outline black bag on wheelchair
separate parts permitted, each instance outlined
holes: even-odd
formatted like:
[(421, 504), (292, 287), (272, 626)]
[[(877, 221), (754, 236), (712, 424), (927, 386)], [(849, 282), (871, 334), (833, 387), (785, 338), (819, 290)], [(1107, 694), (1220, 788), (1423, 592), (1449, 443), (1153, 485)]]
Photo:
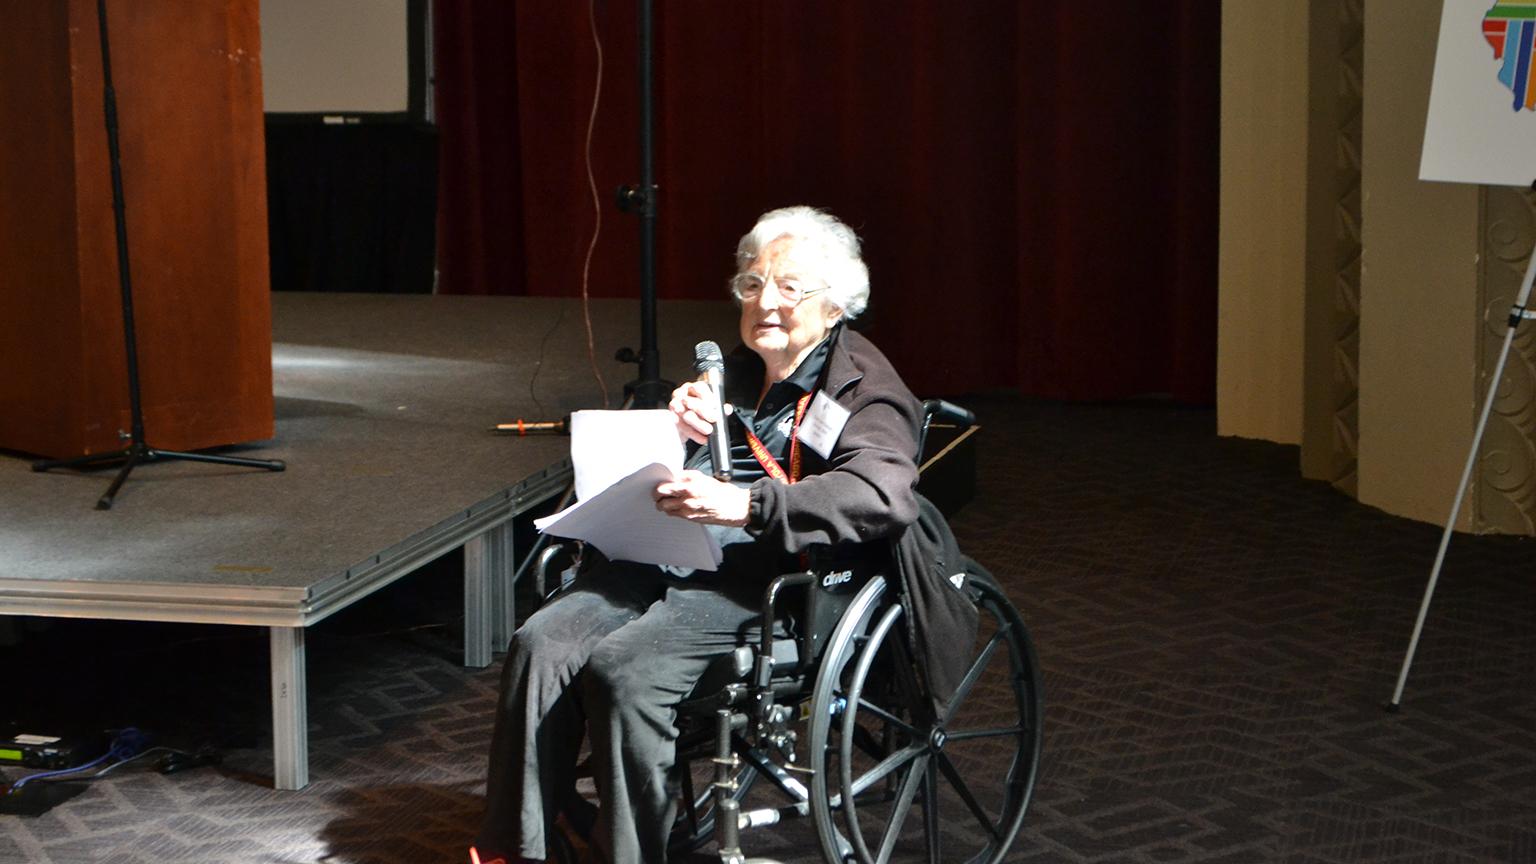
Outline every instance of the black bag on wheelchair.
[(919, 518), (894, 543), (893, 556), (903, 603), (909, 611), (906, 620), (909, 640), (915, 648), (915, 662), (924, 681), (936, 715), (943, 715), (972, 661), (967, 651), (955, 650), (956, 646), (970, 647), (977, 639), (978, 610), (964, 589), (966, 579), (981, 578), (991, 582), (993, 577), (960, 550), (946, 519), (932, 503), (919, 494)]

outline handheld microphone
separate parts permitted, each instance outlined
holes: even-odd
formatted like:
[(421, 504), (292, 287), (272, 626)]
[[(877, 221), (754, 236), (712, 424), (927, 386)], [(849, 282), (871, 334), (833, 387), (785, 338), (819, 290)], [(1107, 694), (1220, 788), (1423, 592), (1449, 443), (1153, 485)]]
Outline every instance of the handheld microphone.
[(713, 394), (719, 419), (709, 437), (709, 443), (713, 473), (716, 479), (729, 482), (732, 472), (729, 440), (723, 398), (723, 354), (715, 341), (701, 341), (695, 347), (695, 370), (703, 375)]

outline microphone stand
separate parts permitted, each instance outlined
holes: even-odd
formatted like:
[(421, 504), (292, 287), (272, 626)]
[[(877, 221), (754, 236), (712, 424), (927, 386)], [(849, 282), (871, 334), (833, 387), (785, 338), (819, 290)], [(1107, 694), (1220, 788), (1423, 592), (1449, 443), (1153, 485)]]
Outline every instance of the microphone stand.
[(651, 0), (638, 0), (639, 35), (638, 46), (638, 75), (640, 87), (640, 137), (641, 177), (639, 186), (621, 186), (617, 193), (617, 204), (622, 211), (639, 214), (640, 220), (640, 290), (641, 346), (638, 353), (627, 347), (617, 351), (616, 360), (639, 363), (639, 378), (625, 386), (627, 402), (636, 408), (652, 408), (665, 405), (674, 385), (661, 379), (657, 341), (655, 264), (655, 240), (658, 190), (654, 180), (653, 161), (653, 37)]
[[(643, 409), (660, 407), (666, 404), (675, 385), (661, 378), (657, 340), (655, 265), (657, 194), (653, 166), (654, 117), (652, 72), (654, 48), (651, 0), (637, 0), (638, 18), (638, 77), (640, 89), (640, 184), (619, 186), (615, 201), (621, 211), (638, 215), (640, 219), (640, 310), (641, 338), (639, 351), (624, 346), (614, 356), (621, 362), (639, 364), (639, 377), (625, 385), (625, 407)], [(519, 421), (497, 424), (493, 432), (523, 435), (530, 431), (568, 433), (568, 421)], [(548, 535), (541, 535), (515, 572), (513, 585), (529, 567), (547, 542)], [(574, 489), (573, 485), (561, 502), (562, 509)]]
[(128, 251), (115, 93), (112, 83), (107, 20), (104, 0), (97, 0), (104, 95), (104, 107), (111, 173), (116, 243), (123, 320), (131, 422), (131, 428), (125, 448), (113, 452), (60, 460), (40, 460), (32, 464), (32, 470), (40, 472), (60, 468), (77, 468), (90, 469), (121, 461), (122, 465), (117, 475), (95, 506), (99, 510), (110, 509), (118, 492), (135, 466), (140, 463), (175, 459), (258, 468), (274, 471), (284, 471), (285, 463), (279, 460), (266, 460), (165, 450), (152, 447), (147, 443), (144, 429)]

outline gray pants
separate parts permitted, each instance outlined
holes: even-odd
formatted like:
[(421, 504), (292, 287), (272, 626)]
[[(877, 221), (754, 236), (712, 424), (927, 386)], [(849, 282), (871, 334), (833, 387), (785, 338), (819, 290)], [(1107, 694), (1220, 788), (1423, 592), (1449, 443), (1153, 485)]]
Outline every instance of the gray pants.
[(763, 583), (714, 573), (683, 581), (650, 566), (605, 562), (586, 571), (565, 592), (535, 613), (513, 637), (505, 662), (490, 757), (486, 816), (476, 843), (478, 848), (543, 860), (549, 856), (546, 835), (557, 811), (573, 809), (574, 772), (584, 726), (591, 738), (592, 766), (601, 804), (591, 842), (599, 854), (615, 864), (662, 864), (677, 804), (667, 781), (675, 756), (675, 705), (686, 696), (714, 657), (757, 636)]

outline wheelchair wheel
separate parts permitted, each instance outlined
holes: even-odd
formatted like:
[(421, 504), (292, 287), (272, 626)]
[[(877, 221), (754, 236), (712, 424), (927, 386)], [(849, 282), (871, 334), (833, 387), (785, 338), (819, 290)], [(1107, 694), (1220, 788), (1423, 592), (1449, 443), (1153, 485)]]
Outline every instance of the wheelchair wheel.
[(919, 682), (906, 639), (905, 608), (889, 599), (883, 578), (866, 584), (829, 640), (816, 681), (808, 746), (818, 772), (812, 777), (812, 813), (826, 860), (881, 864), (894, 861), (961, 861), (991, 864), (1002, 861), (1020, 830), (1035, 781), (1041, 744), (1041, 704), (1036, 657), (1019, 614), (995, 586), (971, 579), (967, 588), (980, 613), (980, 627), (965, 681), (943, 716), (937, 716)]

